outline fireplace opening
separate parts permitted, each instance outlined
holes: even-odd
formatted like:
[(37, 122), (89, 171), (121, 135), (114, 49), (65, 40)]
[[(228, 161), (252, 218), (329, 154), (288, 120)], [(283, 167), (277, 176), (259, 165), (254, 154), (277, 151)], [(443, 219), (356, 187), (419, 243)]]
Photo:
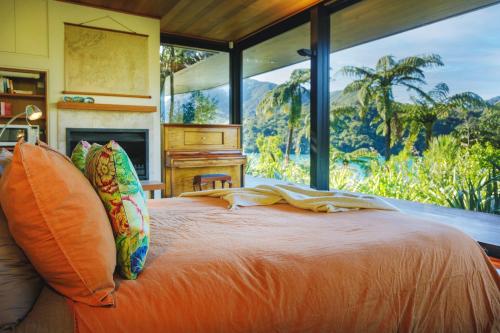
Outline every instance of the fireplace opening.
[(66, 128), (66, 154), (69, 156), (78, 143), (82, 140), (92, 143), (105, 144), (112, 140), (116, 141), (127, 153), (134, 166), (140, 180), (149, 180), (149, 144), (148, 140), (149, 136), (149, 129), (93, 129), (71, 128)]

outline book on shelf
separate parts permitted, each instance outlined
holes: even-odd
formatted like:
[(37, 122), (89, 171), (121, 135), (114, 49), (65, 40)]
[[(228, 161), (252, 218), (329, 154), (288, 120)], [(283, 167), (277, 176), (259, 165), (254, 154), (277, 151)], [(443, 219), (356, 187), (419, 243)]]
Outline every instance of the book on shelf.
[(2, 77), (0, 77), (0, 93), (13, 93), (14, 89), (13, 85), (13, 81), (10, 79)]
[(33, 95), (33, 91), (25, 90), (14, 89), (13, 92), (14, 94), (25, 95)]
[(9, 117), (12, 116), (12, 104), (7, 102), (2, 102), (4, 101), (0, 102), (0, 116), (5, 116)]

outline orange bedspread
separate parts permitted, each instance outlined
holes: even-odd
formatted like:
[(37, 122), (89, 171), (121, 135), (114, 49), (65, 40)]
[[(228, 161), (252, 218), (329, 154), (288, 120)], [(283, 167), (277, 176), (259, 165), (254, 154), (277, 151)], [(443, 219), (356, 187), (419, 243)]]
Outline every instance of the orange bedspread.
[(233, 211), (227, 210), (225, 201), (209, 198), (178, 198), (151, 201), (150, 208), (152, 219), (152, 248), (144, 271), (136, 281), (118, 281), (115, 308), (97, 308), (78, 303), (73, 304), (77, 331), (82, 332), (142, 332), (463, 332), (495, 332), (500, 330), (500, 279), (487, 257), (474, 241), (458, 230), (397, 212), (368, 210), (329, 214), (308, 212), (284, 204), (265, 207), (248, 207)]

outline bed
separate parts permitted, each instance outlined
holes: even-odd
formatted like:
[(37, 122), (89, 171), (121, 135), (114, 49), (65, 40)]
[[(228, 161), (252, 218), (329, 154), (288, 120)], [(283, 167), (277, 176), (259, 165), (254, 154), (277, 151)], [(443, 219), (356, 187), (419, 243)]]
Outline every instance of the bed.
[(382, 332), (500, 332), (500, 278), (478, 244), (460, 231), (436, 222), (394, 211), (363, 210), (329, 214), (301, 210), (285, 204), (228, 210), (226, 201), (213, 198), (176, 198), (150, 201), (152, 245), (145, 269), (136, 281), (117, 279), (116, 307), (93, 307), (67, 300), (46, 286), (30, 314), (15, 328), (15, 332), (55, 333), (78, 332)]

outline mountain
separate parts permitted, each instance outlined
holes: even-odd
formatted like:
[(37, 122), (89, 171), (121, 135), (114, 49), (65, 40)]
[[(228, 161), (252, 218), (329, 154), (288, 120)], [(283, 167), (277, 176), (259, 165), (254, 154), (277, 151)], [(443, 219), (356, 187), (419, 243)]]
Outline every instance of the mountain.
[(259, 103), (264, 97), (266, 93), (278, 85), (273, 83), (260, 81), (252, 79), (246, 79), (243, 83), (243, 113), (245, 117), (255, 117), (257, 107)]
[[(273, 83), (249, 79), (244, 80), (243, 99), (243, 113), (245, 117), (255, 117), (257, 106), (267, 92), (273, 89), (277, 85)], [(229, 101), (229, 90), (227, 86), (223, 86), (202, 91), (204, 95), (211, 99), (214, 99), (217, 103), (217, 121), (224, 123), (229, 117), (230, 108)], [(191, 94), (189, 93), (175, 95), (175, 101), (176, 109), (180, 111), (180, 107), (189, 100)]]
[[(278, 86), (274, 83), (249, 79), (245, 79), (243, 85), (243, 113), (245, 117), (255, 117), (257, 106), (264, 97), (267, 92)], [(228, 117), (230, 108), (229, 103), (229, 90), (227, 86), (223, 86), (203, 91), (206, 96), (217, 101), (217, 120), (222, 121)], [(342, 91), (332, 91), (330, 95), (331, 104), (340, 105), (355, 105), (356, 101), (356, 93), (346, 95), (342, 94)], [(175, 100), (176, 108), (178, 108), (189, 100), (190, 93), (175, 95)], [(303, 96), (303, 104), (306, 108), (310, 105), (310, 100), (308, 96)]]
[[(277, 112), (271, 117), (265, 117), (257, 116), (256, 111), (258, 105), (267, 93), (278, 85), (273, 83), (251, 79), (246, 79), (243, 83), (243, 114), (245, 125), (243, 132), (245, 139), (245, 152), (256, 152), (257, 148), (255, 143), (258, 135), (262, 132), (265, 136), (276, 135), (286, 137), (288, 133), (288, 115), (282, 112)], [(336, 116), (331, 124), (331, 145), (343, 151), (351, 151), (361, 148), (374, 148), (379, 151), (384, 151), (384, 137), (377, 132), (377, 126), (371, 122), (376, 116), (376, 110), (370, 109), (364, 120), (359, 119), (359, 114), (341, 114)], [(229, 88), (225, 86), (203, 91), (206, 96), (217, 101), (217, 122), (227, 122), (229, 117)], [(357, 93), (343, 94), (341, 90), (330, 91), (330, 102), (332, 106), (355, 106), (357, 102)], [(450, 134), (462, 121), (454, 116), (437, 121), (434, 127), (434, 135)], [(188, 101), (190, 94), (176, 95), (176, 108), (180, 110), (180, 106)], [(309, 153), (309, 142), (303, 138), (299, 144), (303, 153)], [(309, 96), (303, 96), (303, 111), (309, 110), (310, 102)], [(424, 147), (424, 139), (422, 135), (415, 144), (417, 150), (422, 151)], [(487, 100), (492, 105), (500, 105), (500, 96)], [(395, 151), (401, 150), (402, 144), (395, 146)], [(303, 127), (306, 123), (301, 123), (299, 129)]]
[(500, 96), (497, 96), (492, 98), (488, 100), (487, 99), (487, 103), (489, 103), (491, 105), (495, 105), (500, 103)]
[(355, 106), (357, 103), (357, 95), (354, 91), (354, 93), (343, 94), (343, 91), (339, 90), (334, 91), (330, 92), (330, 103), (331, 105), (344, 106)]

